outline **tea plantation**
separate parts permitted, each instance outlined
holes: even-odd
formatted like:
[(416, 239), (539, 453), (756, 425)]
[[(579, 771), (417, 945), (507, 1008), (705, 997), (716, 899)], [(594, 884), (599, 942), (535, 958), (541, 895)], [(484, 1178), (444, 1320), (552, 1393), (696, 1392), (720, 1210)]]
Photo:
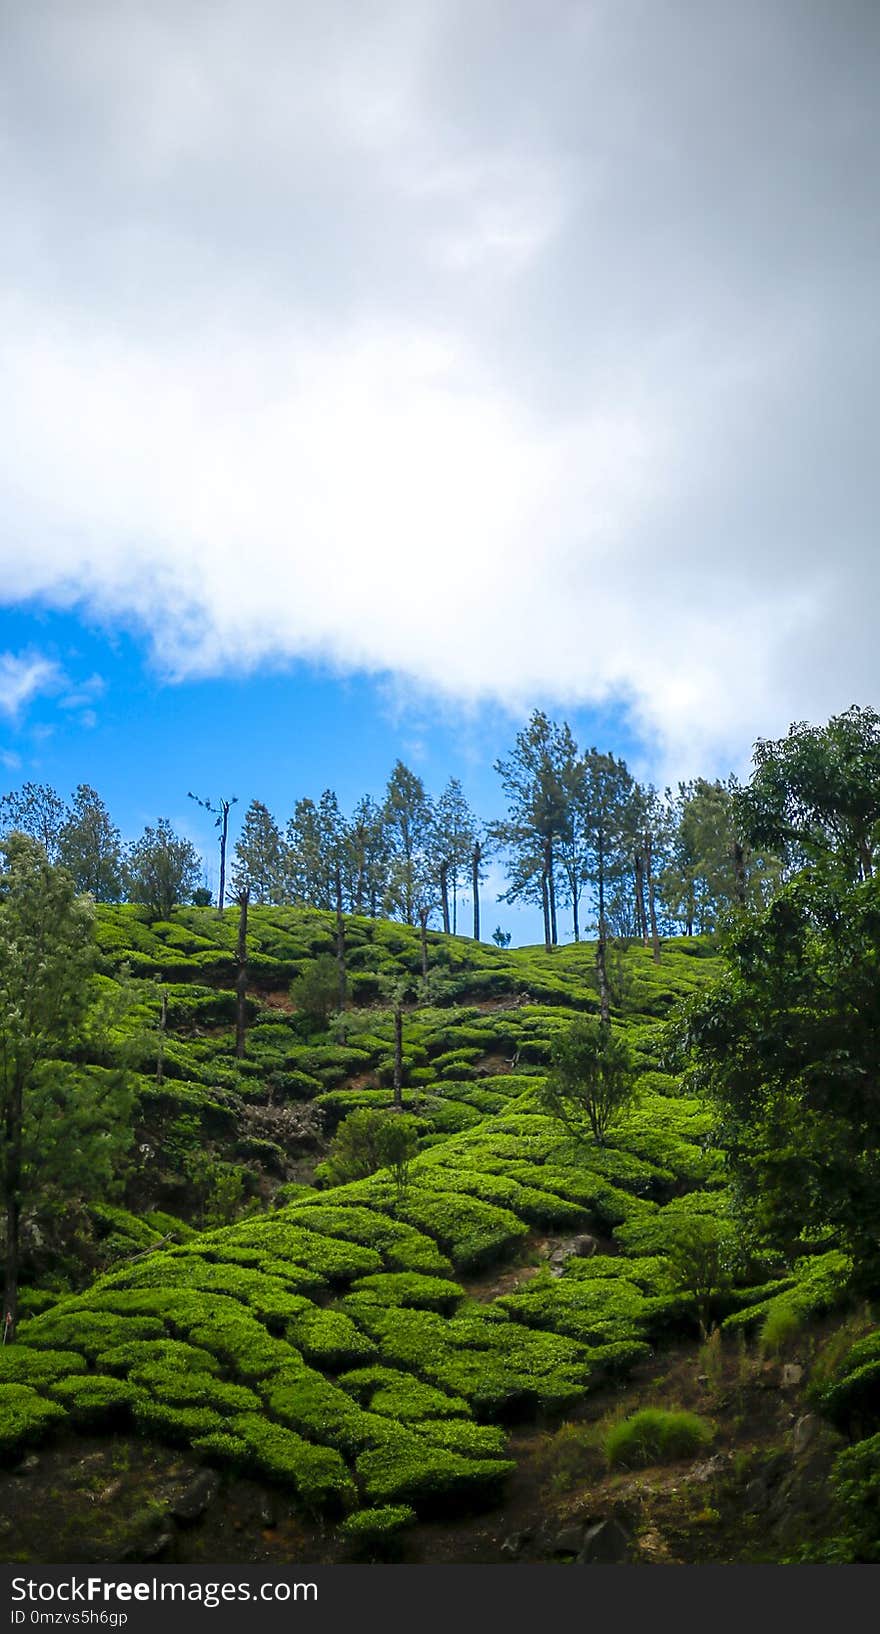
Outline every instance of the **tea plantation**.
[[(0, 1453), (7, 1464), (49, 1438), (124, 1429), (281, 1486), (306, 1515), (328, 1517), (351, 1538), (389, 1534), (416, 1518), (467, 1511), (498, 1500), (513, 1469), (507, 1432), (518, 1421), (552, 1424), (676, 1336), (699, 1339), (700, 1295), (671, 1248), (689, 1221), (725, 1214), (725, 1172), (707, 1111), (662, 1067), (662, 1037), (669, 1010), (713, 973), (712, 950), (698, 939), (669, 941), (658, 965), (640, 945), (614, 955), (614, 1022), (625, 1032), (638, 1068), (637, 1095), (603, 1144), (570, 1138), (541, 1108), (538, 1095), (554, 1036), (578, 1014), (597, 1010), (593, 947), (501, 951), (460, 938), (429, 936), (430, 986), (419, 988), (419, 935), (399, 924), (346, 920), (350, 1010), (311, 1034), (286, 997), (292, 980), (335, 944), (332, 918), (317, 911), (263, 908), (252, 911), (246, 1056), (233, 1055), (235, 914), (180, 908), (171, 922), (149, 924), (136, 908), (98, 910), (104, 980), (113, 983), (123, 970), (164, 984), (168, 1019), (156, 1071), (157, 1034), (144, 1033), (137, 1078), (143, 1161), (131, 1174), (125, 1207), (105, 1209), (99, 1221), (108, 1269), (79, 1290), (32, 1289), (16, 1343), (0, 1350)], [(351, 1109), (392, 1104), (393, 1026), (383, 982), (411, 981), (404, 1021), (403, 1104), (418, 1120), (419, 1149), (402, 1192), (386, 1170), (333, 1186), (320, 1162), (326, 1141)], [(753, 1327), (778, 1308), (812, 1315), (834, 1306), (848, 1269), (842, 1255), (820, 1244), (795, 1274), (748, 1263), (710, 1295), (713, 1319), (733, 1329)], [(247, 1179), (229, 1222), (197, 1231), (177, 1158), (183, 1128), (189, 1145)], [(874, 1430), (868, 1401), (878, 1364), (869, 1345), (827, 1391), (828, 1413)], [(293, 1108), (320, 1114), (304, 1147), (283, 1119)], [(485, 1277), (504, 1267), (517, 1273), (498, 1297), (485, 1297)], [(243, 1147), (253, 1108), (278, 1128)]]

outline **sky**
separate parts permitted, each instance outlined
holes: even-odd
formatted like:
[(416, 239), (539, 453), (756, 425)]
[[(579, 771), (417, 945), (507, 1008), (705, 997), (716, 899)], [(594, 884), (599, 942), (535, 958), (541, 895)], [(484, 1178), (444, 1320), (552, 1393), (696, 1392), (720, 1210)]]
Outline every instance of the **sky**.
[[(437, 792), (456, 774), (483, 817), (500, 812), (494, 765), (535, 706), (570, 721), (584, 745), (612, 748), (653, 781), (747, 770), (754, 740), (876, 698), (878, 673), (878, 178), (880, 9), (867, 0), (262, 0), (0, 0), (0, 176), (5, 222), (0, 274), (0, 765), (8, 782), (94, 783), (128, 835), (165, 814), (213, 857), (210, 820), (186, 795), (259, 797), (284, 821), (298, 796), (334, 786), (344, 806), (381, 787), (399, 755)], [(521, 939), (532, 922), (502, 906), (496, 916)]]

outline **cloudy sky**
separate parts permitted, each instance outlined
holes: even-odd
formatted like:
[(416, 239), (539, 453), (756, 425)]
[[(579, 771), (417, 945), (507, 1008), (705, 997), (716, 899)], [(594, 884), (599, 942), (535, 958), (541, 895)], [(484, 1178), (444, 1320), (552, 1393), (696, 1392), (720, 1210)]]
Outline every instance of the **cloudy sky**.
[(1, 758), (24, 774), (99, 778), (129, 732), (150, 746), (181, 721), (224, 777), (222, 702), (275, 732), (309, 708), (345, 752), (371, 725), (377, 756), (468, 743), (474, 761), (500, 751), (535, 702), (583, 721), (586, 736), (613, 719), (621, 748), (657, 777), (746, 765), (753, 739), (877, 696), (880, 575), (877, 432), (880, 10), (872, 0), (84, 0), (2, 0), (0, 431)]

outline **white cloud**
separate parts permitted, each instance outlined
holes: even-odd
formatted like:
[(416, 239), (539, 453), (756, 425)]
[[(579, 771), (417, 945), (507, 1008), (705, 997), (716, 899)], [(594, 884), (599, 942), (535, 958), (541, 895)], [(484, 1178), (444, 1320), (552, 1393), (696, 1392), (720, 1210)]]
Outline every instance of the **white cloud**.
[(16, 720), (22, 709), (38, 695), (55, 692), (63, 680), (57, 663), (37, 653), (0, 653), (0, 710), (12, 720)]
[[(622, 699), (658, 745), (654, 774), (741, 758), (755, 735), (868, 698), (877, 681), (876, 457), (863, 430), (874, 407), (877, 324), (864, 250), (866, 145), (876, 117), (855, 50), (829, 58), (818, 18), (793, 41), (762, 9), (662, 8), (634, 30), (611, 8), (562, 8), (552, 29), (537, 8), (463, 8), (437, 0), (366, 7), (216, 9), (98, 4), (79, 12), (56, 6), (38, 51), (23, 16), (9, 57), (20, 69), (19, 140), (10, 144), (16, 232), (0, 303), (0, 422), (8, 475), (0, 491), (0, 589), (6, 600), (85, 605), (147, 630), (165, 673), (180, 678), (305, 658), (394, 677), (442, 703), (491, 700), (522, 712), (539, 696), (565, 706)], [(92, 708), (79, 686), (64, 706)], [(821, 92), (821, 132), (807, 115)]]

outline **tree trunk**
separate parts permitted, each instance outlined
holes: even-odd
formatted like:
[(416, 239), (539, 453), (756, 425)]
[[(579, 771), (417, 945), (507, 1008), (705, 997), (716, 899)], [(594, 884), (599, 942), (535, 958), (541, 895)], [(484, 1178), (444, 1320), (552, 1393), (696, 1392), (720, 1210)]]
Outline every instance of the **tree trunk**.
[(597, 971), (600, 1005), (600, 1019), (603, 1025), (610, 1026), (610, 999), (607, 975), (606, 947), (604, 855), (600, 847), (598, 859), (599, 922), (598, 927), (597, 958)]
[(240, 911), (237, 950), (236, 1003), (236, 1033), (235, 1054), (237, 1059), (242, 1059), (245, 1054), (247, 954), (247, 927), (249, 896), (249, 889), (245, 889), (239, 895), (238, 900)]
[(401, 1000), (396, 1000), (394, 1011), (395, 1044), (393, 1089), (394, 1093), (394, 1107), (396, 1111), (403, 1111), (402, 1094), (403, 1054), (403, 1017)]
[(472, 857), (473, 920), (473, 939), (480, 941), (480, 925), (479, 870), (482, 857), (482, 848), (478, 839), (474, 845)]
[(23, 1087), (18, 1076), (11, 1089), (4, 1124), (6, 1155), (4, 1181), (6, 1200), (6, 1224), (3, 1343), (14, 1342), (16, 1330), (19, 1273), (22, 1160)]
[(450, 934), (450, 923), (448, 881), (448, 865), (445, 861), (440, 866), (439, 879), (441, 894), (441, 902), (444, 934)]
[(643, 945), (647, 946), (648, 938), (648, 930), (645, 900), (645, 873), (643, 855), (641, 851), (637, 851), (635, 855), (635, 894), (637, 933), (643, 941)]
[(452, 877), (452, 935), (457, 934), (457, 868), (454, 867)]
[(545, 950), (549, 954), (552, 950), (551, 930), (548, 881), (546, 862), (541, 871), (541, 889)]
[(428, 910), (420, 908), (419, 913), (420, 936), (422, 971), (422, 975), (426, 980), (428, 973), (428, 961), (427, 928)]
[(734, 888), (735, 900), (739, 906), (745, 907), (747, 889), (745, 855), (743, 847), (739, 840), (734, 840), (731, 846), (734, 874)]
[(576, 877), (573, 875), (570, 881), (572, 902), (573, 928), (573, 937), (575, 944), (579, 943), (580, 938), (579, 915), (579, 891), (577, 885)]
[(220, 850), (220, 873), (218, 897), (218, 912), (222, 914), (224, 910), (225, 904), (226, 857), (229, 809), (227, 802), (221, 801), (221, 827)]
[(652, 946), (653, 961), (659, 964), (661, 959), (661, 952), (656, 913), (655, 890), (652, 862), (652, 844), (648, 838), (645, 845), (645, 860), (648, 906)]
[(558, 939), (553, 858), (552, 845), (552, 839), (547, 839), (545, 851), (550, 919), (551, 946), (556, 947)]
[(338, 999), (340, 1013), (345, 1010), (347, 997), (347, 979), (344, 920), (342, 906), (341, 865), (337, 862), (335, 868), (336, 923), (337, 941)]

